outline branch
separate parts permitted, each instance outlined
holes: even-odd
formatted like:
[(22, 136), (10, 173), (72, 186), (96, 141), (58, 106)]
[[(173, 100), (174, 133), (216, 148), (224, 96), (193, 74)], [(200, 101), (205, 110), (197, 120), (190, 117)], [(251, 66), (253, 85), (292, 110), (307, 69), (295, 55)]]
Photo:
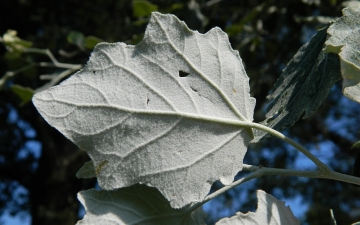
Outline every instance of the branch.
[(202, 5), (202, 7), (209, 7), (213, 5), (222, 1), (223, 0), (211, 0)]
[(291, 176), (295, 176), (313, 178), (318, 178), (334, 180), (340, 181), (353, 184), (358, 185), (360, 186), (360, 178), (358, 177), (348, 175), (336, 172), (331, 170), (325, 173), (322, 171), (307, 171), (297, 170), (283, 169), (273, 168), (261, 167), (250, 165), (244, 164), (243, 169), (243, 171), (251, 171), (255, 173), (260, 174), (260, 176), (269, 175)]
[(301, 152), (307, 157), (318, 167), (320, 171), (326, 174), (331, 172), (332, 171), (327, 165), (322, 162), (315, 156), (300, 144), (287, 137), (281, 133), (269, 127), (265, 126), (261, 124), (250, 122), (244, 122), (243, 125), (244, 127), (248, 127), (265, 131), (266, 132), (286, 142), (294, 147)]
[(72, 64), (62, 63), (58, 62), (54, 56), (49, 49), (41, 49), (31, 48), (28, 48), (23, 50), (23, 51), (29, 53), (33, 53), (44, 54), (48, 56), (52, 62), (52, 63), (45, 62), (41, 62), (40, 61), (39, 66), (44, 67), (53, 67), (69, 69), (74, 69), (79, 67), (81, 65), (77, 64)]
[[(201, 118), (205, 121), (219, 122), (219, 123), (232, 125), (244, 128), (250, 128), (262, 130), (286, 142), (294, 147), (301, 152), (311, 160), (319, 169), (321, 171), (324, 173), (328, 173), (332, 171), (327, 165), (322, 162), (315, 156), (300, 144), (287, 137), (281, 133), (269, 127), (256, 123), (249, 121), (240, 114), (239, 113), (240, 118), (244, 120), (240, 121), (237, 121), (224, 119), (220, 119), (215, 117), (208, 117), (204, 116)], [(197, 115), (190, 114), (186, 113), (182, 113), (181, 115), (186, 118), (190, 118), (197, 117)], [(151, 113), (155, 113), (153, 110)], [(163, 112), (159, 112), (160, 115)]]
[(0, 80), (0, 91), (8, 80), (18, 74), (31, 68), (36, 66), (45, 67), (53, 67), (66, 69), (66, 70), (57, 75), (52, 75), (50, 82), (35, 90), (35, 92), (38, 92), (46, 89), (54, 85), (59, 82), (67, 76), (80, 69), (84, 66), (80, 64), (72, 64), (62, 63), (58, 62), (56, 58), (54, 56), (49, 49), (26, 48), (22, 51), (28, 53), (34, 53), (43, 54), (47, 55), (50, 59), (52, 63), (46, 62), (32, 63), (30, 64), (20, 68), (14, 71), (7, 71), (4, 75)]
[(55, 76), (53, 75), (50, 81), (44, 85), (40, 87), (35, 90), (35, 93), (45, 90), (53, 86), (59, 82), (63, 79), (71, 74), (77, 70), (82, 68), (82, 65), (78, 65), (78, 67), (74, 67), (74, 69), (68, 69)]
[(192, 211), (214, 198), (239, 185), (246, 182), (256, 178), (259, 178), (263, 176), (273, 175), (284, 176), (293, 176), (313, 178), (318, 178), (336, 180), (354, 184), (360, 186), (360, 178), (339, 173), (331, 170), (325, 173), (321, 171), (307, 171), (284, 169), (272, 168), (262, 167), (244, 164), (243, 167), (243, 171), (249, 171), (253, 173), (238, 180), (233, 182), (233, 183), (218, 190), (207, 196), (203, 201), (194, 204), (186, 211)]
[(33, 67), (37, 65), (36, 63), (32, 63), (32, 64), (27, 65), (18, 69), (14, 71), (7, 71), (0, 80), (0, 90), (1, 90), (7, 81), (8, 80), (18, 74)]

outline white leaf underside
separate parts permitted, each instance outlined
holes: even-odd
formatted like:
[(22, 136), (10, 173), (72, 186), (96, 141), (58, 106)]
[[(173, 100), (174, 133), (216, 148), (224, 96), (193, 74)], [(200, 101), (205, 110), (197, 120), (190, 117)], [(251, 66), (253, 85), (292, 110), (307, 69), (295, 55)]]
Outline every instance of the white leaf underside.
[(162, 225), (206, 225), (204, 221), (205, 215), (201, 207), (192, 212), (187, 212), (187, 207), (180, 209), (175, 209), (171, 208), (167, 200), (154, 188), (148, 187), (144, 185), (135, 185), (133, 186), (112, 191), (98, 191), (93, 189), (82, 191), (78, 194), (78, 198), (85, 208), (86, 212), (85, 217), (76, 224), (79, 225)]
[(258, 206), (256, 212), (249, 212), (245, 214), (238, 212), (235, 216), (228, 218), (223, 218), (214, 225), (275, 225), (297, 225), (301, 224), (293, 214), (289, 206), (285, 206), (285, 202), (277, 200), (276, 198), (269, 194), (261, 190), (257, 191)]
[(174, 16), (153, 13), (142, 42), (135, 46), (118, 43), (111, 44), (103, 43), (97, 45), (86, 67), (58, 86), (36, 94), (33, 99), (34, 104), (45, 119), (81, 148), (87, 151), (93, 161), (100, 187), (106, 190), (129, 186), (136, 183), (144, 183), (159, 189), (170, 202), (173, 207), (179, 208), (189, 203), (202, 200), (208, 193), (213, 182), (220, 179), (224, 184), (229, 184), (242, 168), (242, 163), (248, 144), (253, 137), (251, 129), (243, 128), (237, 123), (243, 121), (252, 121), (255, 99), (250, 97), (248, 79), (237, 51), (232, 50), (227, 35), (217, 27), (204, 34), (192, 31)]

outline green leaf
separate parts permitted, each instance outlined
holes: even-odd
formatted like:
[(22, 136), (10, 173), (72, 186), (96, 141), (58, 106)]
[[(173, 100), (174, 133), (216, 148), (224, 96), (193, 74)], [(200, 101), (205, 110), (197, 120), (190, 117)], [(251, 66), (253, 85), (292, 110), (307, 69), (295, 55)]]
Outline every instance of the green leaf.
[(84, 178), (84, 179), (88, 178), (92, 178), (96, 177), (96, 172), (92, 161), (88, 161), (82, 166), (76, 174), (76, 177), (79, 178)]
[(142, 34), (140, 35), (133, 35), (131, 40), (131, 44), (134, 45), (138, 44), (143, 38), (145, 36)]
[(158, 6), (149, 2), (145, 0), (133, 0), (133, 15), (136, 17), (145, 17), (150, 16), (151, 12), (156, 11), (158, 10)]
[(103, 41), (103, 40), (97, 37), (93, 36), (87, 36), (85, 37), (83, 33), (77, 31), (73, 31), (68, 34), (67, 39), (70, 44), (73, 44), (78, 46), (81, 48), (85, 48), (91, 50), (99, 43)]
[(235, 23), (231, 24), (232, 25), (226, 28), (226, 33), (230, 35), (231, 36), (233, 36), (241, 32), (243, 32), (244, 28), (245, 25), (250, 22), (254, 20), (258, 15), (262, 13), (264, 8), (266, 5), (266, 3), (263, 3), (255, 7), (243, 18), (239, 21)]
[(21, 56), (21, 52), (15, 51), (9, 51), (7, 52), (6, 52), (4, 56), (6, 60), (10, 60), (8, 61), (17, 59)]
[(343, 80), (343, 94), (349, 98), (360, 103), (360, 34), (359, 36), (360, 28), (359, 24), (360, 16), (360, 8), (344, 8), (343, 11), (343, 16), (337, 20), (332, 24), (328, 30), (328, 34), (332, 36), (326, 42), (325, 52), (339, 53), (340, 59), (341, 69), (341, 73)]
[(172, 4), (170, 8), (171, 8), (171, 11), (180, 10), (184, 8), (184, 3), (176, 3)]
[[(337, 81), (341, 79), (338, 55), (332, 53), (328, 54), (322, 51), (327, 35), (326, 31), (328, 27), (325, 27), (317, 32), (308, 43), (302, 46), (284, 70), (274, 86), (272, 94), (268, 95), (269, 103), (267, 109), (266, 120), (261, 123), (279, 131), (289, 127), (302, 117), (307, 118), (320, 106), (327, 96), (331, 88)], [(254, 142), (262, 140), (267, 134), (262, 131), (256, 130)]]
[(78, 194), (78, 198), (85, 208), (86, 212), (85, 217), (76, 224), (79, 225), (92, 225), (96, 224), (107, 225), (131, 225), (135, 224), (148, 225), (205, 225), (204, 218), (205, 218), (205, 214), (201, 208), (199, 208), (192, 212), (188, 212), (189, 207), (188, 206), (181, 209), (175, 209), (171, 208), (167, 200), (163, 197), (159, 191), (154, 188), (139, 184), (113, 191), (98, 191), (94, 189), (82, 191)]
[(249, 212), (245, 214), (239, 212), (234, 216), (230, 218), (223, 218), (214, 225), (257, 225), (261, 224), (272, 225), (299, 225), (300, 223), (296, 217), (293, 214), (289, 206), (285, 206), (285, 202), (277, 200), (276, 198), (269, 194), (261, 190), (257, 191), (258, 206), (256, 212)]
[(26, 48), (30, 48), (32, 46), (32, 42), (24, 40), (23, 40), (17, 36), (17, 31), (13, 30), (9, 30), (4, 34), (2, 39), (4, 44), (7, 46), (8, 54), (6, 57), (9, 59), (13, 59), (19, 57), (21, 52), (23, 52)]
[(76, 31), (72, 31), (68, 34), (67, 39), (67, 41), (71, 44), (73, 44), (79, 46), (83, 46), (84, 41), (85, 37), (81, 32)]
[(91, 50), (99, 43), (103, 41), (103, 40), (94, 36), (87, 36), (84, 40), (84, 44), (83, 42), (84, 47), (90, 50)]
[(43, 117), (82, 149), (87, 151), (98, 171), (97, 178), (101, 188), (108, 190), (129, 186), (138, 183), (144, 183), (158, 188), (169, 201), (173, 207), (180, 208), (192, 202), (201, 201), (208, 193), (213, 182), (219, 180), (225, 184), (230, 184), (243, 165), (243, 158), (247, 150), (247, 145), (253, 137), (252, 130), (243, 126), (243, 122), (252, 121), (255, 99), (249, 96), (249, 79), (246, 74), (238, 52), (232, 49), (226, 34), (217, 27), (204, 34), (192, 31), (175, 16), (153, 13), (145, 33), (144, 39), (136, 46), (119, 43), (101, 43), (96, 46), (86, 67), (59, 85), (36, 94), (32, 100)]
[(30, 101), (32, 98), (34, 94), (34, 90), (28, 87), (24, 87), (19, 85), (12, 85), (11, 88), (12, 91), (22, 99), (21, 105), (22, 104), (24, 104)]
[(132, 25), (137, 26), (143, 26), (143, 25), (148, 23), (149, 22), (149, 18), (144, 18), (142, 17), (137, 20), (133, 22), (132, 21)]
[(358, 141), (352, 145), (351, 149), (353, 149), (360, 148), (360, 141)]

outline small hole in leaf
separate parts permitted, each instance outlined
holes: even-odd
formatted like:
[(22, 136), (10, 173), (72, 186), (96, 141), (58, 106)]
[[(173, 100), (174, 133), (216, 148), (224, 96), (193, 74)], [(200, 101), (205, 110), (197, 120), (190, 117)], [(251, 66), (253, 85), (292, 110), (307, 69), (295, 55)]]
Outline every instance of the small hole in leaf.
[(188, 73), (183, 71), (179, 71), (179, 77), (186, 77), (190, 74)]
[(195, 92), (197, 92), (197, 88), (196, 90), (195, 88), (190, 86), (191, 89)]
[(96, 71), (91, 71), (95, 74)]

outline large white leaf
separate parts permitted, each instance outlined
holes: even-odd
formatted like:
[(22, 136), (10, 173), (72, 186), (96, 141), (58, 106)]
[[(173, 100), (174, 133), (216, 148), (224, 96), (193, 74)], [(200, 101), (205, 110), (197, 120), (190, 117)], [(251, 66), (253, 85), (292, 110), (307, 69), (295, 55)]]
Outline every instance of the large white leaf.
[(360, 8), (346, 8), (342, 10), (343, 16), (337, 20), (332, 24), (328, 30), (328, 33), (332, 36), (325, 42), (326, 46), (325, 51), (328, 52), (339, 53), (340, 59), (341, 70), (341, 74), (343, 78), (343, 91), (344, 95), (351, 99), (355, 101), (360, 102), (360, 32)]
[(81, 148), (87, 151), (93, 161), (100, 187), (107, 190), (129, 186), (136, 183), (145, 183), (158, 188), (170, 202), (172, 206), (178, 208), (195, 201), (200, 201), (207, 195), (212, 183), (219, 179), (225, 184), (229, 184), (242, 167), (242, 163), (248, 144), (253, 137), (251, 129), (242, 128), (237, 122), (252, 120), (255, 99), (250, 97), (248, 79), (237, 51), (232, 50), (226, 34), (217, 27), (204, 34), (192, 31), (174, 16), (153, 13), (142, 42), (135, 46), (118, 43), (111, 44), (103, 43), (96, 46), (87, 65), (83, 69), (58, 86), (35, 95), (32, 101), (45, 119)]
[(76, 224), (79, 225), (133, 225), (137, 224), (146, 225), (205, 225), (204, 219), (205, 215), (201, 207), (192, 212), (191, 211), (187, 212), (188, 206), (181, 209), (175, 209), (171, 208), (167, 200), (156, 189), (142, 185), (137, 184), (133, 186), (112, 191), (98, 191), (94, 189), (82, 191), (78, 194), (78, 198), (85, 208), (86, 213), (83, 219)]
[(297, 225), (301, 224), (293, 214), (289, 206), (285, 206), (285, 202), (277, 200), (276, 198), (269, 194), (261, 190), (257, 191), (258, 206), (256, 212), (249, 212), (245, 214), (239, 212), (234, 216), (230, 218), (223, 218), (214, 225)]

